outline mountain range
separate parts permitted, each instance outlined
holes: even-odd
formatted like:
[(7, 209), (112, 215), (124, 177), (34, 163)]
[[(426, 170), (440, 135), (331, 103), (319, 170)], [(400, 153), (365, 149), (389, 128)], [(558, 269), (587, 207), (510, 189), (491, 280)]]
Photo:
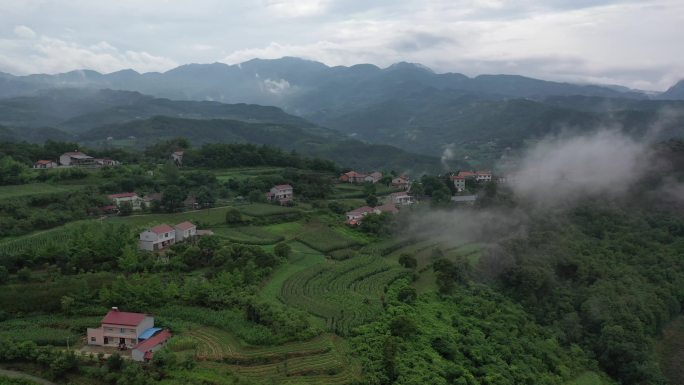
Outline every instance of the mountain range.
[[(274, 138), (258, 140), (253, 134), (247, 139), (244, 123), (256, 132), (266, 131), (289, 139), (283, 142), (284, 147), (312, 153), (314, 148), (332, 151), (329, 143), (382, 144), (431, 157), (433, 163), (448, 149), (454, 159), (466, 159), (475, 164), (491, 165), (505, 152), (555, 132), (591, 130), (602, 126), (619, 127), (636, 136), (642, 136), (647, 132), (658, 139), (684, 136), (684, 80), (658, 96), (618, 86), (583, 85), (548, 81), (513, 75), (483, 75), (471, 77), (455, 73), (438, 74), (423, 65), (401, 62), (383, 69), (369, 64), (330, 67), (318, 62), (289, 57), (273, 60), (255, 59), (235, 65), (218, 63), (184, 65), (163, 73), (139, 73), (127, 70), (106, 74), (85, 70), (53, 75), (14, 76), (0, 73), (0, 123), (17, 133), (16, 127), (23, 127), (20, 138), (44, 127), (45, 135), (60, 136), (65, 133), (92, 143), (107, 139), (135, 136), (140, 144), (150, 131), (159, 134), (161, 121), (171, 124), (174, 132), (188, 134), (193, 142), (201, 143), (212, 140), (242, 140), (270, 143), (279, 142)], [(193, 119), (202, 130), (184, 131)], [(292, 136), (275, 129), (288, 126)], [(306, 146), (314, 140), (327, 146)], [(219, 119), (233, 123), (204, 122)], [(218, 130), (224, 134), (210, 134), (209, 130)], [(161, 116), (174, 119), (170, 121), (160, 120)]]

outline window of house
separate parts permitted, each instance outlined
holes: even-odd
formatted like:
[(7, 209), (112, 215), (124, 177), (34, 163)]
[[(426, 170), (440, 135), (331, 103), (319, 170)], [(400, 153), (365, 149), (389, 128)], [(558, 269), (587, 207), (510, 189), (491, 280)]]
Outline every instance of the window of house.
[(96, 342), (96, 337), (91, 337), (91, 342)]
[(120, 328), (120, 332), (121, 334), (125, 333), (125, 329), (124, 328)]

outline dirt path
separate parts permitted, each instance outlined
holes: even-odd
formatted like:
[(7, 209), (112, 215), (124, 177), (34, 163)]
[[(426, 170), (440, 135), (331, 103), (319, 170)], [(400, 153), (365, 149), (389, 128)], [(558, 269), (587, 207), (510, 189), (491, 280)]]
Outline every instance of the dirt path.
[(32, 375), (17, 371), (10, 370), (0, 369), (0, 376), (3, 376), (15, 379), (23, 379), (33, 381), (39, 384), (44, 385), (57, 385), (57, 384), (41, 378)]

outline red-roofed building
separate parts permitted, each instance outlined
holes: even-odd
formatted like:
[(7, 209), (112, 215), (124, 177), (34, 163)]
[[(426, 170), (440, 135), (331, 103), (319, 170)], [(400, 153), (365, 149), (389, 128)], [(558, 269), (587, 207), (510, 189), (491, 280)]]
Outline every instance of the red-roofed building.
[(114, 306), (106, 315), (102, 320), (100, 328), (87, 328), (87, 340), (88, 344), (92, 345), (127, 348), (131, 348), (140, 342), (140, 336), (147, 330), (154, 327), (154, 318), (148, 315), (140, 313), (123, 312)]
[(151, 228), (141, 233), (139, 243), (139, 248), (144, 250), (153, 251), (160, 250), (175, 243), (176, 238), (175, 229), (167, 224), (163, 224)]
[(365, 178), (367, 175), (366, 174), (358, 173), (355, 171), (349, 171), (349, 172), (342, 174), (339, 179), (340, 181), (350, 183), (363, 183)]
[(174, 226), (175, 234), (175, 241), (180, 242), (186, 239), (191, 238), (195, 236), (197, 231), (197, 226), (191, 222), (185, 221)]
[(57, 162), (50, 160), (39, 160), (34, 163), (33, 168), (36, 169), (46, 169), (58, 167), (58, 166)]
[(415, 202), (412, 196), (405, 192), (398, 192), (390, 194), (388, 203), (390, 203), (394, 205), (401, 206), (409, 205), (415, 203)]
[(151, 360), (155, 351), (163, 347), (168, 340), (172, 335), (170, 331), (166, 330), (161, 330), (161, 331), (149, 338), (141, 342), (134, 346), (132, 351), (131, 358), (136, 361), (147, 361)]
[(410, 182), (408, 177), (404, 175), (402, 175), (395, 178), (393, 178), (391, 183), (393, 187), (398, 188), (400, 188), (404, 190), (408, 190), (410, 186)]
[(122, 193), (112, 194), (107, 196), (119, 209), (122, 204), (126, 202), (130, 204), (133, 210), (141, 210), (145, 203), (143, 199), (136, 194), (138, 193), (131, 192)]
[(351, 211), (350, 211), (345, 214), (347, 218), (347, 222), (346, 223), (351, 225), (355, 225), (360, 223), (363, 217), (369, 214), (374, 213), (374, 209), (368, 206), (364, 206)]

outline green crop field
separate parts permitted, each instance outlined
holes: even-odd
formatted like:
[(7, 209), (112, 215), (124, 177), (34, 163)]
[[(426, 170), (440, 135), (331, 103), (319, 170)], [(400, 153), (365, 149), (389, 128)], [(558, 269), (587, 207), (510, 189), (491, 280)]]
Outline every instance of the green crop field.
[(289, 242), (292, 251), (288, 263), (281, 266), (275, 270), (260, 292), (261, 297), (268, 300), (277, 300), (282, 287), (286, 279), (296, 273), (320, 263), (325, 260), (325, 256), (321, 253), (299, 242)]
[(23, 197), (67, 192), (79, 190), (84, 186), (81, 185), (71, 185), (67, 186), (63, 185), (58, 185), (43, 183), (35, 183), (33, 184), (0, 186), (0, 200)]
[(286, 304), (297, 307), (324, 319), (328, 328), (342, 335), (348, 334), (352, 328), (373, 319), (382, 310), (382, 300), (385, 287), (391, 282), (398, 278), (407, 274), (406, 270), (390, 266), (380, 258), (372, 257), (357, 257), (342, 262), (330, 261), (315, 265), (292, 275), (283, 283), (280, 293), (280, 299)]
[(304, 230), (298, 235), (296, 239), (310, 247), (324, 253), (339, 249), (347, 248), (363, 244), (363, 239), (359, 237), (353, 237), (347, 234), (345, 229), (338, 227), (330, 227), (324, 223), (315, 222), (306, 225)]
[(249, 178), (258, 176), (279, 175), (282, 173), (283, 168), (279, 167), (265, 167), (256, 167), (234, 168), (230, 169), (214, 170), (213, 172), (217, 179), (221, 181), (226, 181), (230, 179), (241, 180)]
[(301, 212), (297, 208), (285, 207), (273, 204), (262, 204), (256, 203), (237, 207), (239, 208), (237, 209), (244, 214), (255, 217), (262, 217), (283, 215), (290, 214), (298, 214)]
[(359, 376), (355, 364), (349, 361), (346, 355), (346, 346), (336, 336), (328, 334), (321, 335), (311, 340), (264, 347), (252, 347), (243, 345), (229, 333), (215, 328), (205, 327), (197, 327), (183, 333), (183, 338), (187, 338), (195, 343), (185, 343), (192, 351), (203, 367), (218, 369), (224, 366), (240, 376), (257, 380), (261, 383), (272, 381), (276, 383), (291, 384), (313, 383), (320, 384), (338, 384), (346, 383)]
[(213, 230), (216, 235), (234, 242), (247, 244), (260, 245), (271, 245), (284, 240), (284, 236), (275, 234), (268, 231), (261, 227), (250, 226), (240, 227), (227, 227), (213, 227)]
[(108, 218), (106, 221), (126, 223), (134, 227), (139, 226), (139, 227), (148, 226), (164, 223), (172, 225), (185, 221), (191, 221), (194, 223), (201, 223), (210, 225), (223, 225), (225, 222), (225, 214), (229, 207), (218, 207), (205, 210), (201, 210), (173, 213), (162, 213), (134, 215), (122, 217), (120, 216)]

